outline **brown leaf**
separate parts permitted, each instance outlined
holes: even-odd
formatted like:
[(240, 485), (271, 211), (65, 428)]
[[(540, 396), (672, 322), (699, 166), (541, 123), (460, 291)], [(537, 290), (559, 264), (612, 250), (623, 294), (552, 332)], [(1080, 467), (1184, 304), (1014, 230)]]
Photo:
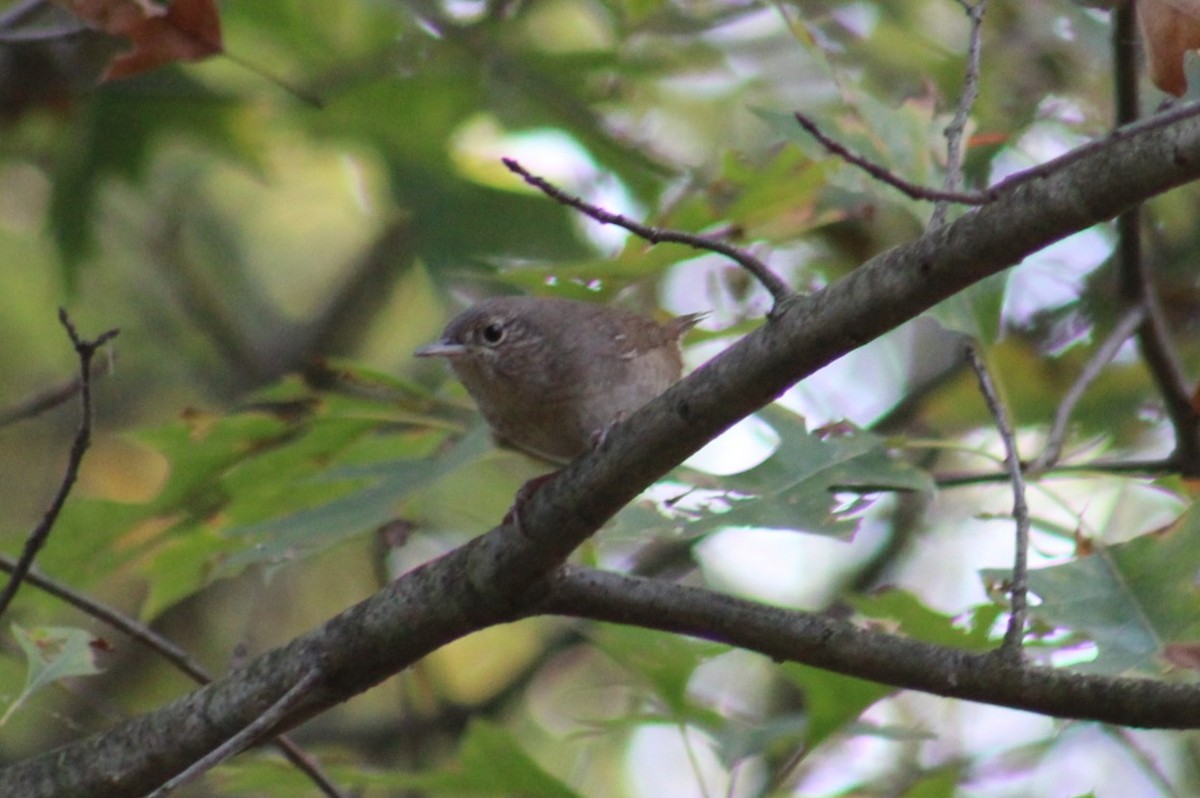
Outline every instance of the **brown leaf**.
[(129, 39), (133, 49), (112, 59), (100, 80), (107, 81), (135, 75), (177, 61), (195, 61), (223, 52), (219, 13), (213, 0), (174, 0), (167, 7), (148, 0), (58, 0), (90, 27)]
[(1095, 540), (1083, 533), (1081, 529), (1077, 528), (1074, 532), (1075, 548), (1075, 553), (1077, 557), (1084, 557), (1089, 556), (1095, 553)]
[(1179, 97), (1187, 91), (1187, 81), (1183, 67), (1185, 54), (1190, 50), (1200, 48), (1200, 0), (1136, 0), (1136, 11), (1151, 79), (1160, 89)]
[(1170, 665), (1180, 669), (1200, 670), (1200, 643), (1194, 642), (1187, 643), (1169, 643), (1164, 645), (1161, 654), (1161, 658)]
[(116, 650), (114, 645), (106, 639), (101, 637), (94, 637), (89, 643), (89, 647), (96, 653), (104, 652), (105, 653), (112, 652)]

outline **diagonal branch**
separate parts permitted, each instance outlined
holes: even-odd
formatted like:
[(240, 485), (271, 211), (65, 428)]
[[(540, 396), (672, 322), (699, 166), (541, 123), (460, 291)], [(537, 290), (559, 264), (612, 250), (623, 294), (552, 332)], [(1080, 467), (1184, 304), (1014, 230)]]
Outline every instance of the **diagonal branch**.
[(684, 244), (693, 248), (718, 253), (733, 260), (755, 277), (772, 296), (776, 309), (792, 293), (788, 285), (764, 263), (747, 251), (711, 237), (675, 230), (647, 226), (584, 201), (578, 197), (568, 194), (544, 179), (529, 172), (516, 160), (504, 157), (502, 161), (507, 168), (556, 201), (577, 210), (602, 224), (612, 224), (622, 228), (653, 244), (668, 242)]
[[(280, 732), (373, 686), (441, 646), (479, 629), (552, 609), (565, 590), (554, 577), (566, 557), (622, 507), (708, 441), (809, 374), (978, 281), (998, 273), (1046, 245), (1119, 214), (1132, 205), (1200, 177), (1200, 119), (1127, 130), (1098, 146), (1041, 166), (1036, 177), (1015, 176), (994, 188), (996, 199), (950, 223), (878, 255), (818, 294), (788, 297), (774, 317), (612, 429), (603, 445), (568, 466), (523, 503), (520, 529), (509, 522), (405, 574), (368, 599), (286, 645), (263, 654), (215, 682), (158, 709), (71, 744), (0, 770), (0, 794), (36, 798), (137, 798), (236, 733), (315, 668), (322, 675), (272, 731)], [(990, 670), (975, 656), (880, 633), (873, 634), (765, 607), (753, 615), (733, 598), (707, 594), (748, 623), (729, 632), (729, 641), (890, 684), (1059, 715), (1166, 728), (1194, 727), (1200, 717), (1200, 687), (1145, 680), (1079, 676), (1049, 669), (1020, 668), (990, 655)], [(696, 634), (715, 617), (647, 615), (616, 594), (606, 618)], [(784, 648), (800, 631), (770, 643), (788, 624), (806, 630), (808, 647)], [(929, 655), (919, 662), (907, 656), (916, 649)], [(764, 624), (777, 616), (787, 624)]]

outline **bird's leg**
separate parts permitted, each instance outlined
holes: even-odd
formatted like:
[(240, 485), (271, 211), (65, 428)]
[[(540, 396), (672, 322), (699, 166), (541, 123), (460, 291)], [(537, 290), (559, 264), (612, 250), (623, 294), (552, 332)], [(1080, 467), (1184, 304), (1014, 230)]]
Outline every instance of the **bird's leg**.
[(590, 451), (596, 451), (604, 447), (612, 430), (626, 419), (627, 415), (626, 411), (620, 411), (614, 418), (602, 427), (593, 431), (591, 436), (590, 445)]
[(520, 513), (521, 506), (541, 487), (559, 474), (562, 469), (557, 469), (548, 473), (534, 477), (527, 481), (519, 488), (514, 497), (513, 503), (502, 520), (502, 524), (512, 523), (522, 535), (527, 537)]

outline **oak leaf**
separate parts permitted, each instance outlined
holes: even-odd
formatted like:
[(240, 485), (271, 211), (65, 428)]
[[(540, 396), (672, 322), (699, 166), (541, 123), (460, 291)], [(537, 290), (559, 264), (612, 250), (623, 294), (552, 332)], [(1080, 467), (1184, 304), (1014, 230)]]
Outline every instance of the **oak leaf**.
[(1136, 0), (1136, 11), (1150, 77), (1156, 86), (1165, 91), (1178, 97), (1187, 91), (1187, 79), (1184, 72), (1184, 57), (1189, 50), (1200, 49), (1200, 0)]
[(130, 40), (132, 49), (113, 58), (100, 80), (107, 81), (132, 76), (177, 61), (195, 61), (223, 52), (219, 13), (213, 0), (174, 0), (167, 5), (147, 0), (58, 0), (88, 27)]

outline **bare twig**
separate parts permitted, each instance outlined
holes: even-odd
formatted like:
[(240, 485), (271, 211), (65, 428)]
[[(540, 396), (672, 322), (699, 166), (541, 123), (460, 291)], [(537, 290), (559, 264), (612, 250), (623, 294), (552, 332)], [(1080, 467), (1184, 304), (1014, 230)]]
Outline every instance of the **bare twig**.
[(916, 184), (899, 177), (886, 168), (856, 154), (824, 133), (810, 118), (799, 112), (793, 112), (797, 122), (830, 152), (914, 199), (970, 205), (985, 205), (999, 195), (1002, 189), (1010, 189), (1019, 184), (1049, 177), (1079, 160), (1138, 134), (1170, 126), (1200, 114), (1200, 102), (1180, 106), (1115, 129), (1105, 136), (1083, 145), (1064, 156), (1014, 174), (983, 192), (955, 192), (941, 191)]
[[(970, 113), (978, 96), (982, 37), (982, 23), (986, 8), (986, 0), (977, 0), (973, 3), (966, 0), (958, 0), (970, 20), (970, 29), (966, 71), (956, 110), (944, 132), (947, 142), (947, 169), (943, 187), (946, 191), (958, 191), (962, 185), (963, 139)], [(930, 228), (940, 227), (944, 223), (949, 206), (948, 201), (939, 201), (935, 206), (929, 224)]]
[(0, 28), (10, 28), (19, 24), (43, 10), (43, 6), (47, 5), (47, 0), (20, 0), (0, 12)]
[(996, 195), (992, 189), (985, 192), (969, 192), (947, 191), (926, 187), (901, 178), (886, 168), (854, 153), (845, 146), (823, 133), (813, 120), (800, 112), (793, 112), (798, 124), (830, 152), (847, 162), (861, 169), (882, 182), (892, 186), (911, 198), (919, 200), (938, 202), (947, 202), (968, 205), (983, 205), (992, 201)]
[(315, 685), (320, 677), (319, 669), (310, 670), (274, 703), (251, 723), (202, 758), (149, 794), (146, 798), (162, 798), (175, 789), (194, 780), (212, 768), (239, 753), (254, 742), (257, 737), (282, 720), (300, 698)]
[[(145, 625), (109, 606), (102, 604), (79, 592), (55, 580), (31, 570), (26, 574), (25, 581), (44, 592), (56, 597), (156, 652), (199, 684), (204, 684), (212, 680), (209, 674), (184, 650)], [(12, 574), (18, 563), (9, 557), (0, 556), (0, 570)]]
[(1096, 380), (1124, 343), (1144, 321), (1146, 314), (1141, 305), (1129, 308), (1111, 332), (1087, 362), (1059, 405), (1044, 449), (1041, 454), (1026, 470), (1032, 473), (1041, 473), (1059, 461), (1066, 436), (1067, 426), (1072, 413), (1089, 386)]
[(1156, 297), (1152, 295), (1152, 287), (1146, 284), (1147, 293), (1143, 300), (1146, 316), (1139, 328), (1137, 336), (1140, 350), (1154, 380), (1175, 433), (1175, 447), (1172, 456), (1176, 469), (1182, 474), (1190, 476), (1200, 475), (1200, 419), (1190, 400), (1191, 391), (1177, 353), (1171, 343), (1166, 323)]
[(502, 162), (511, 171), (523, 178), (526, 183), (537, 188), (556, 201), (573, 208), (602, 224), (614, 224), (653, 244), (668, 242), (684, 244), (693, 248), (717, 253), (726, 256), (740, 265), (753, 275), (771, 295), (776, 307), (792, 293), (790, 287), (763, 262), (746, 251), (710, 237), (669, 229), (650, 227), (613, 213), (586, 202), (578, 197), (568, 194), (544, 179), (529, 172), (515, 159), (503, 158)]
[(1027, 605), (1027, 564), (1030, 521), (1026, 499), (1024, 479), (1014, 431), (983, 358), (974, 343), (967, 343), (968, 359), (976, 373), (982, 394), (994, 419), (1006, 450), (1005, 464), (1012, 483), (1014, 497), (1013, 514), (1016, 525), (1015, 556), (1010, 590), (1011, 602), (1011, 613), (1000, 653), (1016, 662), (1021, 660)]
[(221, 54), (229, 61), (276, 86), (317, 111), (325, 108), (325, 99), (316, 92), (302, 86), (298, 83), (262, 65), (227, 50), (222, 50)]
[[(197, 683), (203, 685), (212, 681), (210, 674), (180, 646), (143, 624), (114, 608), (99, 602), (55, 580), (31, 570), (25, 575), (25, 582), (59, 599), (132, 639), (161, 656)], [(344, 793), (334, 784), (316, 761), (289, 738), (281, 735), (273, 742), (290, 762), (307, 775), (328, 798), (345, 798)], [(11, 573), (15, 570), (17, 562), (0, 554), (0, 571)]]
[[(1116, 225), (1118, 234), (1117, 257), (1121, 297), (1128, 303), (1143, 305), (1146, 316), (1136, 332), (1139, 348), (1164, 404), (1175, 438), (1174, 460), (1180, 473), (1192, 476), (1200, 474), (1200, 417), (1192, 403), (1192, 391), (1172, 342), (1154, 290), (1149, 265), (1146, 261), (1141, 241), (1142, 209), (1139, 204), (1118, 216)], [(1112, 41), (1116, 115), (1115, 123), (1119, 127), (1135, 122), (1139, 116), (1137, 28), (1133, 4), (1121, 4), (1113, 10)]]
[(80, 382), (78, 376), (49, 389), (40, 392), (0, 411), (0, 428), (35, 417), (68, 401), (79, 393)]
[(1167, 798), (1181, 798), (1184, 794), (1181, 789), (1176, 787), (1160, 763), (1156, 760), (1155, 755), (1145, 748), (1130, 729), (1101, 724), (1094, 727), (1125, 749), (1129, 756), (1157, 790), (1158, 794)]
[[(1038, 477), (1056, 476), (1067, 477), (1078, 475), (1105, 474), (1136, 474), (1150, 476), (1172, 473), (1175, 469), (1175, 462), (1170, 458), (1149, 460), (1107, 461), (1066, 465), (1058, 464), (1051, 466)], [(950, 488), (992, 483), (1010, 480), (1010, 473), (1006, 472), (950, 473), (934, 476), (934, 482), (940, 488)], [(1033, 466), (1027, 463), (1022, 463), (1023, 472), (1029, 472)]]
[[(36, 417), (65, 403), (78, 394), (80, 386), (80, 378), (75, 376), (51, 388), (43, 390), (0, 411), (0, 428), (21, 422)], [(111, 373), (111, 359), (107, 359), (92, 367), (92, 380)]]
[(92, 31), (88, 27), (80, 23), (66, 22), (57, 27), (51, 27), (12, 31), (0, 30), (0, 44), (9, 45), (23, 45), (47, 42), (56, 42)]
[(79, 392), (82, 410), (81, 423), (71, 448), (66, 471), (58, 489), (49, 507), (28, 537), (23, 551), (0, 597), (0, 616), (5, 611), (15, 596), (35, 557), (47, 539), (77, 478), (83, 456), (91, 442), (92, 416), (91, 387), (91, 363), (96, 351), (118, 334), (116, 329), (109, 330), (92, 341), (85, 341), (79, 337), (65, 310), (60, 308), (59, 318), (74, 346), (80, 365)]
[[(1107, 135), (1077, 147), (1061, 157), (1014, 174), (992, 187), (988, 192), (996, 192), (1002, 189), (1011, 189), (1017, 185), (1049, 177), (1082, 159), (1091, 156), (1112, 146), (1116, 143), (1144, 133), (1164, 128), (1200, 115), (1200, 102), (1194, 102), (1166, 110), (1149, 117), (1125, 124), (1110, 131)], [(1119, 4), (1116, 10), (1123, 8), (1125, 4)]]

